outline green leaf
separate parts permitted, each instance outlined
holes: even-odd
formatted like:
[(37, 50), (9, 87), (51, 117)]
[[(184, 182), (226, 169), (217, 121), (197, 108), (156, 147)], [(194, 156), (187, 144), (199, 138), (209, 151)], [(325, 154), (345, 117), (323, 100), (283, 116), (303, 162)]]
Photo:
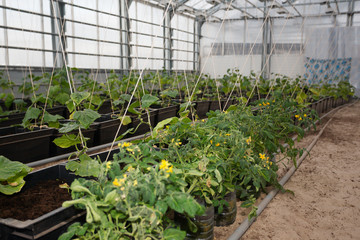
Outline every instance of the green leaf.
[[(61, 93), (59, 94), (55, 97), (55, 101), (61, 104), (61, 105), (65, 105), (66, 103), (70, 98), (69, 94), (65, 93)], [(73, 105), (72, 102), (71, 104)]]
[(127, 125), (131, 123), (132, 121), (130, 116), (119, 116), (118, 118), (121, 122), (123, 118), (123, 125)]
[(41, 112), (41, 110), (37, 108), (29, 107), (26, 112), (24, 118), (22, 122), (22, 123), (25, 128), (27, 124), (32, 120), (34, 120), (38, 118)]
[(73, 117), (73, 119), (78, 121), (81, 125), (83, 127), (86, 129), (88, 129), (91, 124), (97, 119), (101, 117), (101, 115), (95, 111), (90, 109), (86, 109), (82, 111), (78, 111), (74, 112)]
[(169, 207), (175, 211), (179, 213), (183, 213), (184, 211), (183, 207), (182, 202), (178, 202), (179, 199), (174, 192), (173, 194), (171, 194), (166, 197), (166, 201)]
[(57, 120), (63, 119), (65, 118), (57, 114), (55, 115), (53, 115), (47, 112), (45, 112), (44, 115), (44, 119), (43, 119), (45, 123), (54, 123), (59, 121)]
[(159, 130), (163, 129), (165, 126), (166, 125), (171, 123), (175, 123), (179, 120), (178, 119), (177, 117), (173, 117), (165, 119), (158, 123), (154, 129), (153, 130), (153, 134), (152, 136), (154, 139), (157, 135)]
[(222, 177), (219, 171), (217, 170), (219, 169), (215, 169), (214, 173), (215, 171), (215, 175), (219, 183), (222, 182)]
[(136, 108), (140, 106), (140, 105), (139, 101), (137, 101), (133, 102), (129, 107), (128, 110), (129, 112), (134, 114), (139, 115), (142, 113), (134, 109)]
[(178, 90), (175, 90), (167, 89), (165, 90), (160, 92), (161, 95), (167, 96), (171, 98), (175, 98), (178, 94)]
[(198, 176), (202, 176), (204, 173), (194, 169), (192, 169), (188, 171), (188, 174), (191, 175)]
[(88, 177), (92, 176), (94, 177), (98, 177), (101, 169), (100, 170), (100, 165), (98, 161), (92, 158), (85, 154), (83, 154), (79, 156), (79, 161), (69, 161), (66, 166), (66, 169), (71, 171), (75, 173), (76, 175), (84, 177)]
[(16, 161), (12, 161), (7, 158), (3, 156), (0, 156), (0, 192), (9, 195), (20, 191), (23, 186), (24, 186), (25, 182), (23, 179), (27, 174), (31, 172), (32, 168), (29, 167), (21, 163)]
[(163, 239), (164, 238), (166, 240), (181, 240), (185, 239), (186, 235), (186, 232), (181, 230), (172, 228), (169, 228), (164, 231)]
[(149, 108), (152, 104), (156, 103), (159, 99), (160, 98), (147, 94), (146, 94), (142, 97), (141, 102), (141, 107), (144, 108)]
[(90, 97), (90, 93), (88, 92), (76, 92), (72, 94), (71, 93), (70, 97), (75, 103), (77, 107), (83, 100), (84, 100)]
[(81, 144), (81, 141), (79, 137), (73, 134), (71, 134), (69, 135), (65, 134), (60, 137), (56, 138), (53, 142), (58, 146), (62, 148), (66, 148), (79, 144)]
[(159, 200), (157, 201), (155, 206), (157, 210), (158, 210), (163, 214), (165, 214), (168, 208), (168, 206), (166, 202), (161, 200)]
[(73, 121), (69, 122), (68, 122), (62, 125), (62, 126), (58, 131), (61, 133), (67, 133), (72, 131), (76, 129), (80, 126), (79, 124)]

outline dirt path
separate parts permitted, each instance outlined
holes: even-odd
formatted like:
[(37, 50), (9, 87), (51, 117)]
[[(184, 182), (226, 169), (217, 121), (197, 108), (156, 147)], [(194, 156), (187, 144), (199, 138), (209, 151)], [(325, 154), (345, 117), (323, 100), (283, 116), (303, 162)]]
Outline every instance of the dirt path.
[(247, 232), (241, 239), (274, 239), (278, 240), (303, 239), (325, 240), (330, 239), (360, 239), (360, 114), (360, 101), (336, 114), (311, 152), (311, 156), (306, 158), (297, 171), (284, 187), (295, 192), (295, 196), (287, 193), (277, 195)]

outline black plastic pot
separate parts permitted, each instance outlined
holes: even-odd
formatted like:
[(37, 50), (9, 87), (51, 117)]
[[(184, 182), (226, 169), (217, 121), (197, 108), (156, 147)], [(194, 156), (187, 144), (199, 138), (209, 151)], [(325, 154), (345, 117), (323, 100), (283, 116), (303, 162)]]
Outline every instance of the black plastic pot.
[(50, 151), (50, 146), (51, 136), (53, 135), (54, 129), (50, 128), (43, 128), (41, 129), (37, 128), (32, 131), (25, 129), (21, 127), (6, 127), (4, 128), (0, 128), (0, 155), (3, 155), (11, 160), (26, 163), (32, 162), (38, 160), (49, 157)]
[(236, 195), (235, 191), (230, 193), (226, 194), (223, 200), (225, 200), (226, 201), (228, 205), (224, 205), (223, 208), (223, 210), (220, 214), (217, 207), (216, 209), (215, 207), (215, 225), (218, 226), (226, 226), (230, 225), (235, 222), (236, 218), (237, 211), (236, 200)]
[[(150, 131), (150, 128), (148, 124), (144, 123), (143, 122), (137, 129), (135, 133), (129, 135), (131, 136), (135, 136), (139, 135), (144, 134)], [(139, 120), (137, 115), (130, 115), (132, 121), (129, 125), (129, 127), (136, 129), (136, 127), (140, 124), (140, 120)], [(157, 112), (152, 110), (149, 111), (150, 118), (150, 122), (152, 127), (155, 127), (156, 125), (156, 116)], [(144, 122), (148, 122), (148, 117), (147, 113), (143, 113), (141, 116), (141, 117)]]
[(157, 123), (162, 121), (168, 118), (175, 117), (177, 113), (178, 106), (174, 105), (173, 105), (166, 107), (162, 107), (158, 105), (154, 105), (156, 106), (151, 106), (151, 108), (155, 111), (157, 111), (155, 122)]
[[(206, 210), (203, 216), (195, 216), (197, 217), (191, 219), (192, 222), (196, 225), (198, 229), (195, 233), (191, 231), (189, 227), (187, 218), (183, 215), (175, 212), (174, 217), (175, 222), (180, 226), (181, 230), (186, 231), (186, 239), (207, 240), (215, 239), (214, 238), (214, 207), (212, 206), (206, 206)], [(204, 201), (199, 203), (205, 205)]]
[[(62, 233), (66, 232), (68, 226), (75, 222), (84, 221), (85, 211), (76, 209), (74, 207), (64, 208), (61, 207), (33, 220), (21, 221), (14, 219), (0, 219), (0, 239), (5, 240), (18, 240), (31, 239), (44, 240), (57, 239)], [(68, 172), (63, 165), (56, 165), (29, 174), (25, 179), (26, 183), (23, 189), (24, 190), (33, 186), (37, 183), (46, 180), (53, 180), (60, 179), (64, 180), (69, 184), (75, 179), (75, 175)]]
[(218, 100), (213, 100), (215, 101), (211, 101), (209, 108), (209, 112), (211, 110), (213, 111), (220, 110), (220, 108), (222, 108), (223, 103), (221, 102), (223, 102), (221, 99), (220, 103)]
[[(103, 115), (95, 121), (97, 124), (97, 129), (94, 136), (94, 145), (99, 145), (112, 142), (114, 139), (121, 122), (121, 120), (119, 119), (113, 119), (110, 114), (105, 114), (107, 115)], [(122, 125), (119, 131), (118, 136), (119, 136), (124, 133), (128, 129), (126, 125)]]
[(211, 101), (198, 101), (195, 106), (196, 108), (196, 112), (199, 118), (202, 119), (207, 117), (206, 114), (207, 113), (209, 112), (210, 105)]
[[(23, 119), (25, 115), (25, 111), (21, 113), (12, 114), (5, 116), (0, 116), (0, 127), (6, 127), (18, 124), (21, 124)], [(57, 114), (61, 116), (65, 116), (65, 107), (61, 106), (55, 106), (55, 107), (47, 109), (45, 110), (49, 113), (55, 115)]]

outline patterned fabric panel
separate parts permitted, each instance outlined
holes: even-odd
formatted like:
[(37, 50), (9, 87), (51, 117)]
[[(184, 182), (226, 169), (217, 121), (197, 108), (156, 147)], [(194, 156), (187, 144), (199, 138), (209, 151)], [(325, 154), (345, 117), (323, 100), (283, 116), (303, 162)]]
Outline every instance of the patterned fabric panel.
[(304, 74), (304, 78), (307, 79), (308, 83), (317, 83), (322, 82), (335, 83), (341, 80), (349, 80), (350, 76), (351, 66), (351, 58), (333, 59), (316, 59), (307, 57), (305, 60), (305, 67), (306, 73)]

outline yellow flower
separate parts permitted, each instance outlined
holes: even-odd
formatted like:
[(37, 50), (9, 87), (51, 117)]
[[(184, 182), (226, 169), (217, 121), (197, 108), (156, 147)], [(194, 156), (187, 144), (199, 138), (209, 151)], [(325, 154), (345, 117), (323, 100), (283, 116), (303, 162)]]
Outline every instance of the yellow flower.
[(270, 162), (270, 166), (274, 163)]
[(123, 191), (125, 190), (125, 187), (121, 187), (120, 190)]
[(126, 148), (131, 146), (133, 144), (130, 142), (122, 142), (124, 143), (119, 143), (118, 146), (123, 148), (127, 147)]
[(270, 168), (271, 167), (267, 167), (268, 171)]
[(295, 115), (295, 118), (299, 118), (299, 115)]
[(259, 105), (260, 106), (262, 106), (261, 102)]
[(231, 134), (227, 133), (228, 134), (224, 134), (227, 136), (231, 136)]
[(124, 181), (127, 177), (127, 174), (123, 174), (124, 179), (123, 179)]
[(166, 129), (169, 129), (169, 126), (166, 126)]
[(305, 117), (307, 117), (307, 114), (302, 115)]
[(170, 166), (168, 170), (165, 172), (169, 173), (173, 173), (173, 166)]
[(203, 119), (200, 121), (205, 122), (205, 120)]
[(136, 170), (135, 169), (135, 167), (134, 169), (131, 165), (127, 170), (129, 172)]
[(210, 140), (210, 143), (213, 144), (213, 142), (214, 141)]
[(146, 169), (149, 171), (152, 169), (149, 167)]
[(246, 139), (246, 143), (249, 145), (251, 142), (251, 137), (250, 135), (248, 139)]
[(170, 165), (168, 162), (169, 161), (163, 160), (162, 159), (160, 166), (160, 170), (163, 169), (168, 169)]
[(220, 146), (220, 143), (218, 143), (214, 146), (218, 146), (216, 147)]
[(106, 164), (106, 168), (108, 169), (112, 168), (111, 167), (112, 162), (110, 161), (109, 160)]
[(267, 105), (270, 105), (269, 101), (268, 103), (267, 101)]
[(267, 157), (266, 160), (269, 160), (269, 157)]
[(275, 100), (271, 101), (274, 103), (275, 103)]
[(259, 155), (260, 159), (265, 160), (265, 154), (263, 154), (259, 153)]
[(173, 139), (175, 138), (171, 139), (171, 143), (173, 143), (175, 139)]
[(269, 164), (269, 161), (266, 161), (266, 164)]
[(224, 141), (223, 144), (226, 144), (228, 142)]
[(133, 154), (135, 153), (133, 149), (131, 148), (126, 148), (127, 151)]
[(299, 121), (303, 120), (301, 119), (303, 118), (299, 117)]
[(133, 186), (137, 186), (138, 183), (136, 179), (135, 179), (133, 183)]
[(113, 180), (113, 185), (116, 186), (121, 186), (121, 184), (116, 177), (114, 181)]

